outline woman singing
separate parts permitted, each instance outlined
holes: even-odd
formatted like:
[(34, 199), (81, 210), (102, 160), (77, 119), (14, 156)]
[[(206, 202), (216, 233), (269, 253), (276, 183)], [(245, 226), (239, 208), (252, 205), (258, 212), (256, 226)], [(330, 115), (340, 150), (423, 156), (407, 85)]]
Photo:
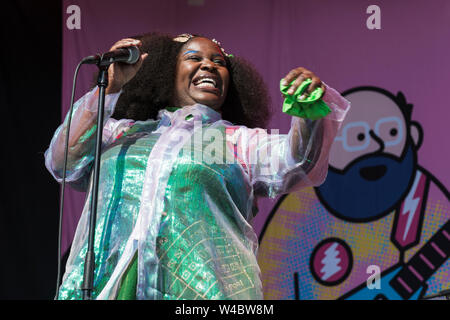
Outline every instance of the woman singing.
[[(303, 187), (320, 185), (326, 177), (329, 150), (350, 103), (323, 83), (313, 72), (301, 67), (293, 69), (283, 78), (293, 94), (305, 79), (311, 79), (308, 94), (320, 86), (325, 92), (322, 98), (332, 112), (318, 121), (292, 116), (290, 131), (285, 136), (264, 130), (270, 115), (268, 90), (254, 67), (243, 59), (226, 53), (219, 42), (200, 36), (186, 34), (174, 37), (151, 33), (118, 41), (110, 50), (134, 45), (140, 47), (142, 55), (135, 65), (115, 63), (110, 66), (106, 99), (95, 239), (95, 266), (93, 298), (100, 299), (263, 299), (262, 290), (256, 255), (258, 239), (249, 222), (257, 212), (256, 199), (261, 196), (273, 197)], [(89, 223), (92, 167), (94, 155), (98, 90), (94, 88), (76, 102), (70, 131), (67, 181), (74, 187), (87, 192), (86, 203), (76, 231), (58, 299), (80, 299)], [(58, 128), (46, 153), (46, 167), (61, 182), (67, 117), (65, 122)]]

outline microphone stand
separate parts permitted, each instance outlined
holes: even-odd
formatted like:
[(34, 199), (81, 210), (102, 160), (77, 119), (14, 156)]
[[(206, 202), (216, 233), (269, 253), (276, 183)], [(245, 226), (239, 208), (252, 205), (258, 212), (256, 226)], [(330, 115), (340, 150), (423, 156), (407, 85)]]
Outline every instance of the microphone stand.
[(104, 112), (105, 94), (106, 88), (108, 85), (108, 70), (110, 63), (105, 63), (105, 61), (99, 60), (101, 61), (97, 64), (100, 71), (98, 76), (97, 83), (99, 89), (98, 108), (97, 126), (95, 150), (93, 186), (90, 207), (89, 232), (88, 239), (88, 246), (85, 260), (82, 289), (83, 293), (83, 300), (92, 300), (92, 295), (94, 278), (95, 262), (94, 242), (95, 232), (95, 227), (97, 215), (98, 189), (99, 182), (100, 164), (103, 124)]

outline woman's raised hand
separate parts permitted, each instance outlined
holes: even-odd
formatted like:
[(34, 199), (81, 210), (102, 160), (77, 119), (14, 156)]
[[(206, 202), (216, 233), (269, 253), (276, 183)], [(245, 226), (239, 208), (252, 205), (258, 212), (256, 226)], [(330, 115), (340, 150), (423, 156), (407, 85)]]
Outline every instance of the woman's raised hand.
[(293, 94), (301, 84), (305, 80), (309, 78), (313, 81), (308, 87), (304, 95), (308, 95), (313, 92), (316, 88), (321, 87), (325, 93), (326, 87), (321, 81), (319, 77), (318, 77), (312, 72), (302, 67), (299, 67), (292, 70), (284, 77), (282, 81), (282, 85), (287, 85), (294, 81), (287, 92), (289, 94)]
[[(108, 79), (109, 83), (106, 89), (106, 94), (112, 93), (119, 92), (123, 86), (134, 77), (141, 66), (142, 66), (143, 60), (147, 58), (148, 54), (144, 52), (140, 57), (138, 61), (134, 64), (118, 63), (116, 62), (111, 65), (108, 70)], [(111, 51), (121, 48), (132, 46), (140, 47), (142, 44), (140, 40), (129, 38), (124, 39), (120, 40), (113, 45), (110, 50)]]

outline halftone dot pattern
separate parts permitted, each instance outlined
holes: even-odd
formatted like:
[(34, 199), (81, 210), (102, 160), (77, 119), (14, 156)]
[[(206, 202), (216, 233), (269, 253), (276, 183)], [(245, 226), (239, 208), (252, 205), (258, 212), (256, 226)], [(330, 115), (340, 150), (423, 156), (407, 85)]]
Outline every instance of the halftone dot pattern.
[[(405, 260), (408, 261), (423, 245), (426, 242), (430, 239), (449, 218), (450, 208), (449, 201), (446, 199), (434, 201), (429, 198), (425, 212), (425, 217), (422, 229), (420, 244), (409, 250), (405, 253)], [(450, 288), (450, 263), (448, 259), (431, 278), (427, 282), (428, 287), (427, 290), (426, 295), (439, 292), (439, 291)]]
[[(395, 216), (395, 211), (378, 220), (367, 223), (350, 223), (339, 219), (330, 214), (320, 203), (316, 196), (313, 188), (307, 188), (285, 197), (267, 228), (260, 246), (258, 259), (261, 269), (265, 299), (295, 299), (294, 273), (298, 273), (300, 299), (336, 299), (358, 286), (366, 283), (368, 277), (367, 268), (371, 265), (376, 265), (383, 271), (395, 265), (400, 263), (400, 252), (390, 240)], [(344, 281), (334, 286), (326, 286), (317, 282), (312, 275), (310, 269), (310, 257), (315, 247), (322, 241), (329, 238), (338, 238), (345, 242), (351, 249), (353, 257), (353, 269)], [(429, 197), (427, 205), (420, 243), (405, 253), (405, 261), (409, 260), (412, 255), (430, 238), (449, 217), (450, 210), (447, 199), (434, 201)], [(429, 286), (428, 293), (439, 291), (446, 288), (445, 284), (449, 282), (449, 263), (448, 261), (426, 282)]]
[[(279, 259), (273, 265), (272, 272), (267, 273), (267, 277), (271, 273), (276, 277), (281, 274), (289, 275), (283, 277), (285, 283), (276, 282), (266, 281), (266, 269), (261, 266), (265, 288), (265, 298), (270, 299), (276, 299), (271, 293), (271, 287), (277, 291), (275, 297), (283, 299), (291, 299), (295, 297), (293, 274), (298, 271), (300, 288), (300, 299), (335, 299), (367, 279), (366, 269), (369, 265), (376, 264), (383, 268), (383, 266), (390, 266), (398, 261), (398, 257), (393, 246), (382, 242), (380, 238), (383, 232), (389, 234), (393, 216), (387, 218), (388, 222), (379, 220), (376, 225), (370, 224), (363, 225), (365, 229), (362, 233), (360, 224), (356, 225), (340, 220), (329, 214), (327, 210), (322, 206), (315, 196), (314, 189), (310, 189), (295, 193), (296, 199), (291, 199), (292, 194), (285, 198), (287, 205), (282, 204), (270, 223), (274, 226), (281, 221), (285, 230), (278, 229), (274, 232), (270, 232), (268, 227), (260, 249), (260, 264), (264, 264), (265, 243), (275, 241), (279, 247), (284, 245), (283, 254), (278, 255), (271, 253), (272, 259)], [(346, 281), (339, 285), (331, 287), (321, 285), (314, 280), (310, 271), (310, 256), (316, 245), (321, 241), (331, 237), (340, 239), (346, 242), (352, 250), (353, 260), (358, 259), (358, 264), (353, 263), (353, 269)], [(301, 204), (296, 212), (292, 212), (292, 205), (296, 200)], [(372, 252), (384, 252), (386, 251), (391, 253), (380, 258)], [(286, 238), (280, 242), (280, 237)], [(271, 245), (271, 250), (276, 249)], [(287, 206), (290, 210), (284, 210)], [(283, 293), (279, 291), (287, 290)]]
[[(266, 231), (264, 238), (259, 249), (258, 258), (261, 270), (265, 299), (293, 299), (295, 295), (294, 287), (293, 274), (298, 268), (303, 269), (303, 260), (298, 258), (298, 254), (305, 255), (301, 250), (304, 249), (294, 239), (309, 239), (297, 228), (302, 226), (297, 223), (299, 216), (307, 220), (310, 213), (310, 202), (315, 200), (314, 192), (312, 188), (307, 188), (301, 193), (294, 193), (287, 196), (281, 205), (277, 213), (273, 218), (269, 227)], [(272, 225), (281, 226), (273, 229)], [(294, 267), (289, 266), (294, 263)], [(264, 239), (269, 239), (267, 242)]]

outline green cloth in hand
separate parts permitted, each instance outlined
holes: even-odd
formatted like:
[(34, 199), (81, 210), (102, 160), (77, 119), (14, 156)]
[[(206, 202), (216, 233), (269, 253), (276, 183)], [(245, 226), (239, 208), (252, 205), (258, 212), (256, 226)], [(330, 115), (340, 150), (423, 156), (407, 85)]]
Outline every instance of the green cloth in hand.
[(326, 116), (332, 111), (325, 102), (321, 99), (324, 92), (322, 88), (316, 88), (310, 95), (303, 99), (299, 99), (306, 90), (308, 86), (312, 81), (311, 79), (305, 79), (297, 89), (295, 93), (291, 95), (287, 93), (288, 90), (294, 81), (293, 81), (288, 85), (282, 85), (280, 80), (280, 90), (285, 98), (282, 111), (290, 115), (309, 119), (316, 120)]

